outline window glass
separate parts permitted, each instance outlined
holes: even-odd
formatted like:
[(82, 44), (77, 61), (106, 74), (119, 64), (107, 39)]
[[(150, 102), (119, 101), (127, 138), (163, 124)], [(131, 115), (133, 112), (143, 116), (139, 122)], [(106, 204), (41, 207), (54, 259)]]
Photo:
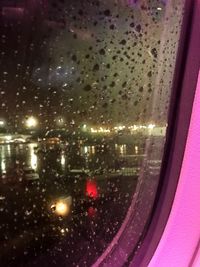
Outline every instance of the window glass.
[(183, 12), (184, 1), (180, 0), (55, 0), (26, 1), (22, 0), (1, 0), (0, 5), (0, 198), (0, 265), (5, 267), (10, 266), (90, 266), (96, 261), (101, 265), (100, 254), (106, 255), (120, 246), (121, 251), (125, 251), (127, 243), (122, 234), (128, 223), (132, 222), (129, 241), (133, 249), (141, 235), (153, 204), (158, 182), (166, 131), (168, 109)]

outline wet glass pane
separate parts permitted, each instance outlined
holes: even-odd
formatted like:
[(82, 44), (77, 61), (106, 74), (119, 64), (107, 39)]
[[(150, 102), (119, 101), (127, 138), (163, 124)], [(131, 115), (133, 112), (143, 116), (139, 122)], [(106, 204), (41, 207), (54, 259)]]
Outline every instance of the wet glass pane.
[[(101, 254), (105, 256), (120, 245), (126, 251), (127, 240), (121, 236), (128, 221), (132, 223), (129, 240), (134, 248), (142, 233), (152, 207), (158, 183), (166, 131), (170, 95), (183, 13), (183, 0), (59, 0), (28, 0), (1, 0), (0, 5), (0, 198), (0, 266), (30, 267), (35, 266), (91, 266)], [(101, 259), (96, 264), (101, 265)]]

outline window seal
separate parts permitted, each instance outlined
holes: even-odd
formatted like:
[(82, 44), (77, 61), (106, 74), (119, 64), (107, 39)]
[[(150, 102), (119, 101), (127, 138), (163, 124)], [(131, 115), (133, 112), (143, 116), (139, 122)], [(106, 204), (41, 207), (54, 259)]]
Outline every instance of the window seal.
[(155, 251), (160, 240), (168, 219), (171, 209), (176, 191), (182, 164), (190, 121), (198, 76), (199, 69), (200, 65), (199, 48), (200, 47), (199, 20), (200, 13), (198, 1), (186, 0), (185, 5), (185, 14), (184, 14), (178, 52), (174, 78), (173, 81), (170, 109), (170, 113), (168, 117), (169, 124), (167, 132), (166, 141), (160, 177), (164, 179), (160, 179), (158, 188), (151, 216), (148, 221), (147, 227), (140, 242), (141, 246), (139, 250), (133, 252), (127, 263), (128, 265), (133, 267), (140, 266), (140, 267), (147, 266), (151, 259)]

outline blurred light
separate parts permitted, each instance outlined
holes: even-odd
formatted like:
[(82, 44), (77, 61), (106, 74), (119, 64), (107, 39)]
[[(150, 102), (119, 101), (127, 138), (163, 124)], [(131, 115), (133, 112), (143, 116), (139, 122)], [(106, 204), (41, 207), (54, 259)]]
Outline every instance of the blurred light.
[(88, 153), (88, 147), (86, 146), (84, 146), (84, 152), (85, 154)]
[(126, 148), (127, 148), (125, 144), (121, 145), (119, 145), (119, 150), (121, 155), (125, 155), (126, 153)]
[(83, 130), (86, 130), (87, 129), (87, 125), (85, 123), (82, 127)]
[(94, 207), (89, 207), (88, 210), (88, 216), (90, 217), (94, 217), (96, 215), (97, 211)]
[(66, 163), (65, 156), (62, 152), (61, 157), (61, 164), (64, 169), (65, 166), (65, 161)]
[(36, 170), (37, 168), (37, 163), (38, 159), (37, 156), (34, 151), (34, 146), (35, 148), (36, 144), (30, 144), (30, 164), (32, 168), (32, 169)]
[(59, 201), (55, 204), (51, 205), (51, 208), (57, 215), (64, 216), (69, 214), (70, 209), (68, 204), (63, 202), (64, 201)]
[(138, 146), (135, 146), (135, 154), (138, 154)]
[(155, 126), (154, 124), (149, 124), (148, 127), (148, 129), (152, 129), (156, 127)]
[(91, 128), (91, 132), (94, 133), (110, 133), (110, 129), (102, 128), (104, 127), (100, 127), (98, 128), (94, 129), (96, 128)]
[(116, 126), (115, 125), (114, 130), (120, 131), (118, 130), (122, 130), (126, 128), (126, 126), (122, 125), (118, 126)]
[(56, 123), (57, 121), (57, 125), (62, 126), (63, 126), (65, 122), (64, 118), (60, 117), (58, 119), (57, 117)]
[(139, 127), (136, 125), (131, 125), (133, 126), (130, 126), (127, 128), (131, 130), (132, 133), (132, 131), (136, 131)]
[(11, 147), (9, 143), (7, 146), (7, 152), (10, 157), (11, 151)]
[(96, 181), (92, 180), (87, 180), (86, 183), (86, 196), (88, 196), (94, 199), (98, 198), (98, 193)]
[(27, 141), (23, 138), (19, 137), (20, 138), (16, 138), (12, 141), (16, 142), (25, 143)]
[(163, 9), (160, 7), (158, 7), (157, 10), (161, 11)]
[(2, 173), (5, 173), (6, 171), (6, 166), (5, 161), (6, 160), (2, 159), (1, 164), (1, 169)]
[(0, 120), (0, 126), (4, 126), (5, 125), (5, 121), (4, 120)]
[(6, 141), (11, 141), (12, 140), (12, 136), (5, 136)]
[(91, 149), (91, 153), (94, 154), (95, 154), (95, 146), (92, 146)]
[(61, 234), (64, 235), (68, 232), (69, 232), (69, 229), (67, 228), (64, 228), (60, 229)]
[(91, 132), (93, 133), (97, 133), (97, 130), (93, 128), (91, 128)]
[(26, 121), (26, 125), (28, 128), (32, 128), (36, 127), (38, 123), (37, 119), (33, 117), (29, 117)]

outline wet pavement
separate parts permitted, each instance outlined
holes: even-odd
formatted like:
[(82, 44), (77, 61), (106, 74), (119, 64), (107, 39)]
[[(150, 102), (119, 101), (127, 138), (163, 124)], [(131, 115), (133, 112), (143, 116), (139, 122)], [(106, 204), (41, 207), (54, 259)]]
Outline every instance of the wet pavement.
[[(21, 266), (90, 266), (99, 255), (103, 252), (119, 229), (125, 216), (131, 201), (137, 182), (137, 175), (124, 175), (115, 168), (119, 166), (119, 160), (116, 165), (116, 158), (109, 159), (109, 152), (93, 152), (97, 147), (89, 148), (82, 148), (85, 157), (81, 157), (81, 151), (79, 157), (84, 163), (88, 161), (92, 167), (89, 172), (77, 170), (77, 160), (67, 154), (65, 150), (48, 148), (46, 153), (37, 150), (38, 144), (22, 144), (13, 145), (8, 144), (0, 146), (1, 150), (1, 173), (0, 196), (0, 247), (1, 251), (0, 266)], [(33, 181), (28, 181), (16, 173), (16, 168), (23, 169), (24, 166), (28, 166), (34, 170), (39, 174), (39, 180)], [(52, 203), (56, 203), (70, 197), (73, 202), (68, 205), (69, 211), (67, 215), (57, 214), (52, 209)], [(121, 146), (119, 150), (118, 159), (124, 152), (125, 147)], [(135, 159), (141, 157), (133, 154), (132, 156), (134, 165), (136, 163)], [(71, 170), (68, 167), (70, 164)]]

